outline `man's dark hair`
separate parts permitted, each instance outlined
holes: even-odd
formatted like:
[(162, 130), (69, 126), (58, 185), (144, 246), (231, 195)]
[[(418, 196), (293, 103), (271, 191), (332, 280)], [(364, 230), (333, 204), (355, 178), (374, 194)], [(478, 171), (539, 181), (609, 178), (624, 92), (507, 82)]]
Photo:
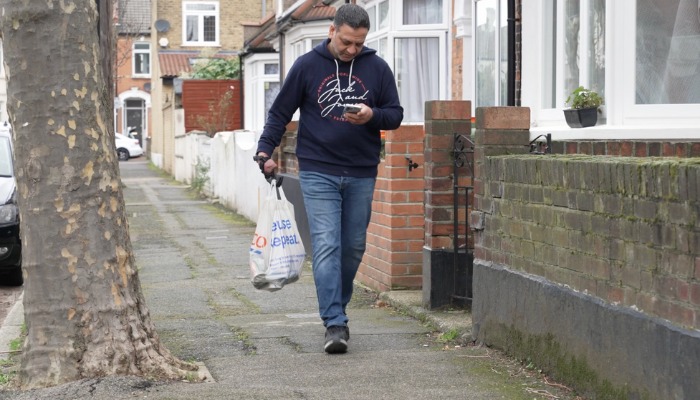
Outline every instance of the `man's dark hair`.
[(364, 28), (370, 29), (370, 22), (368, 14), (364, 8), (355, 4), (346, 3), (337, 9), (333, 22), (336, 28), (338, 29), (343, 25), (347, 25), (353, 29)]

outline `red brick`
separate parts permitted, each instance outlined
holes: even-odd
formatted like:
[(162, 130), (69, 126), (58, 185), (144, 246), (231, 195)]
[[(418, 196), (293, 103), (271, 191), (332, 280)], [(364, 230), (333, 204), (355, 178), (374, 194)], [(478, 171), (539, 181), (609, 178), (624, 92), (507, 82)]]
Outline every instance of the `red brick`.
[(700, 157), (700, 143), (694, 142), (696, 143), (692, 143), (690, 149), (689, 157)]
[(424, 137), (424, 129), (422, 125), (405, 125), (395, 130), (386, 132), (386, 142), (407, 142), (418, 141), (422, 142)]
[(662, 153), (661, 155), (665, 157), (671, 157), (675, 156), (675, 147), (673, 143), (665, 142), (662, 145)]
[(619, 142), (615, 141), (609, 141), (611, 142), (607, 142), (606, 151), (606, 155), (616, 156), (620, 155), (621, 151), (620, 150), (621, 147)]
[(694, 305), (695, 306), (700, 306), (700, 282), (694, 282), (689, 285), (689, 294), (690, 304)]
[(529, 142), (529, 137), (530, 135), (528, 130), (502, 130), (495, 129), (491, 130), (477, 131), (475, 138), (476, 145), (494, 145), (498, 146), (515, 145), (527, 145)]
[(578, 153), (583, 154), (591, 155), (592, 153), (592, 143), (590, 142), (585, 141), (583, 142), (578, 143)]
[(635, 145), (635, 156), (638, 157), (644, 157), (648, 156), (647, 149), (647, 144), (644, 142), (637, 142)]
[(476, 111), (476, 129), (499, 129), (522, 130), (529, 130), (530, 126), (530, 109), (527, 107), (478, 107)]
[(471, 101), (453, 100), (454, 101), (438, 100), (428, 101), (425, 104), (425, 120), (449, 120), (458, 119), (471, 120)]
[(391, 179), (389, 182), (389, 189), (392, 191), (407, 191), (411, 192), (416, 191), (422, 192), (425, 188), (425, 182), (422, 177), (411, 177), (404, 179)]
[(632, 142), (628, 141), (625, 141), (621, 143), (620, 151), (620, 155), (628, 157), (633, 155), (632, 148), (633, 150), (633, 146)]

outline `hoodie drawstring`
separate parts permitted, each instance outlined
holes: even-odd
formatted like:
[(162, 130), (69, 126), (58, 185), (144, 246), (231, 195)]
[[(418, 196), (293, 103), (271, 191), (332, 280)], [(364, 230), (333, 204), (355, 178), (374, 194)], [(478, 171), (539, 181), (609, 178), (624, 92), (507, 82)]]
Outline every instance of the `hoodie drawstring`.
[[(338, 82), (337, 89), (339, 97), (342, 101), (344, 101), (340, 87), (339, 65), (337, 59), (334, 59), (334, 60), (336, 67), (336, 75)], [(352, 74), (354, 63), (354, 59), (352, 59), (351, 62), (349, 75), (348, 80), (348, 87), (350, 87), (352, 82)]]

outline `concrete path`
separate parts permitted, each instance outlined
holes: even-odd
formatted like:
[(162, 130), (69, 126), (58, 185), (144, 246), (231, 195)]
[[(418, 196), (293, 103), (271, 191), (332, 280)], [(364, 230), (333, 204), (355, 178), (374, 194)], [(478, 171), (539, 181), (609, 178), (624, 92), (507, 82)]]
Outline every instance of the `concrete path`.
[(324, 329), (318, 316), (314, 285), (309, 266), (299, 281), (273, 293), (255, 290), (249, 281), (248, 248), (255, 225), (225, 209), (193, 196), (184, 185), (177, 183), (149, 168), (146, 160), (132, 160), (120, 164), (133, 246), (145, 297), (161, 339), (169, 350), (182, 360), (204, 364), (209, 373), (209, 383), (159, 383), (133, 377), (115, 377), (79, 381), (58, 387), (28, 392), (0, 391), (0, 398), (25, 399), (284, 399), (528, 399), (575, 398), (551, 385), (546, 385), (538, 374), (490, 349), (439, 340), (439, 330), (469, 337), (470, 317), (466, 311), (429, 312), (420, 308), (420, 292), (394, 292), (381, 295), (359, 287), (349, 309), (351, 335), (348, 354), (328, 355), (322, 352)]

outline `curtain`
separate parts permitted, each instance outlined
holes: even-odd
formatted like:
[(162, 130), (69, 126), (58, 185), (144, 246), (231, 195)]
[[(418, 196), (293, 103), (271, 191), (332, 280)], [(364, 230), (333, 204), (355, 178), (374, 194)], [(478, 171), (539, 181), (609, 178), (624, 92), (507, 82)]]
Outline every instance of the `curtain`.
[(637, 6), (636, 75), (636, 104), (691, 104), (700, 103), (700, 0), (666, 0), (662, 2), (651, 0), (638, 0)]
[(402, 105), (404, 109), (404, 121), (409, 122), (423, 121), (424, 115), (424, 101), (439, 100), (439, 38), (396, 38), (396, 66), (397, 84)]

